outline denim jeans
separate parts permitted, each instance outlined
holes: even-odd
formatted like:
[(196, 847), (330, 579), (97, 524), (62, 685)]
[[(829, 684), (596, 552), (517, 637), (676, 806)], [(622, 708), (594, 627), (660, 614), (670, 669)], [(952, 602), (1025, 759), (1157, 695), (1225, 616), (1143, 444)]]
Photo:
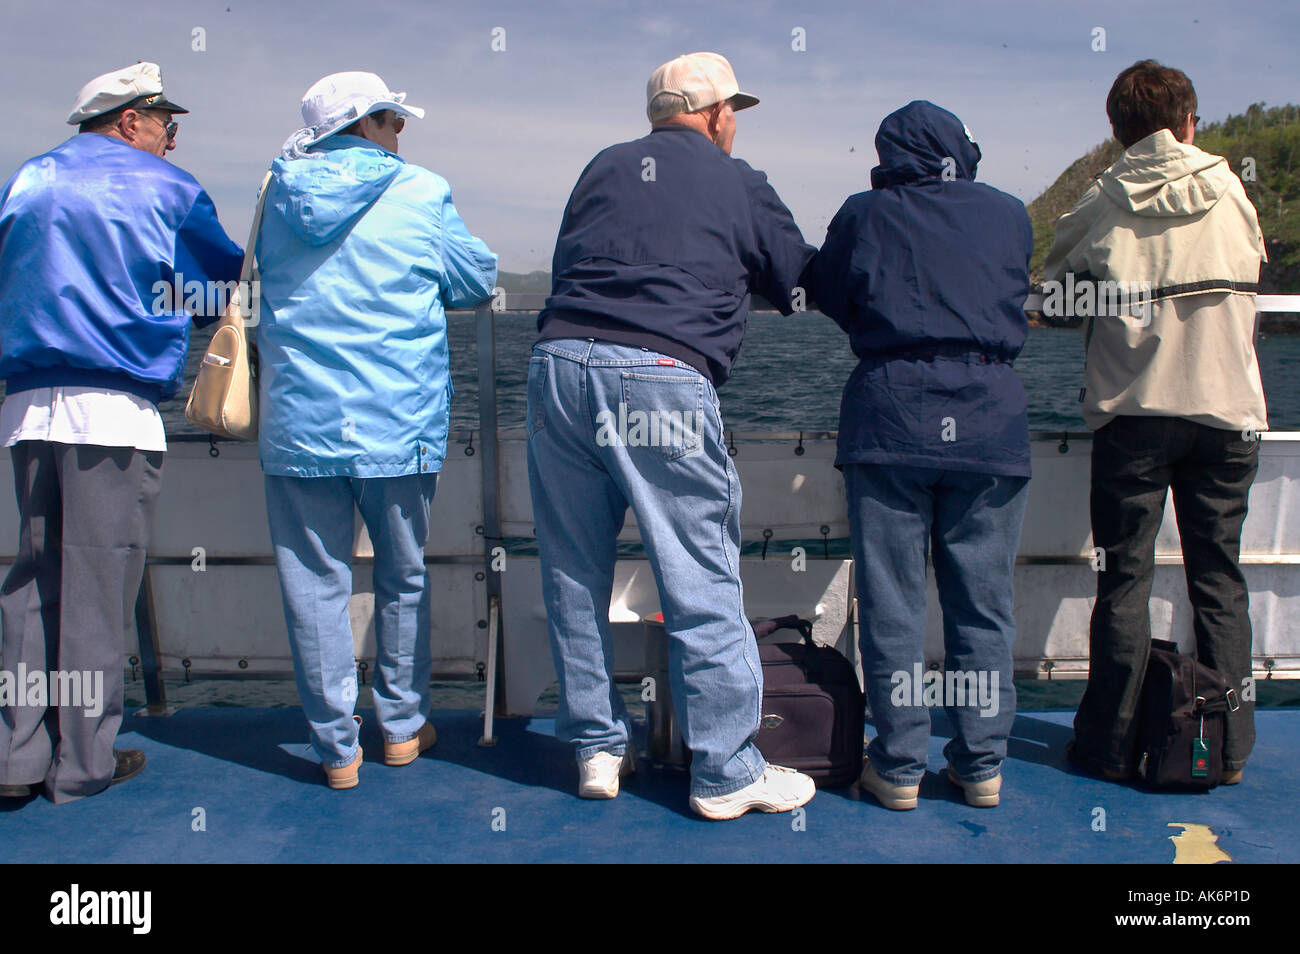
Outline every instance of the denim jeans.
[(710, 382), (687, 364), (645, 349), (582, 339), (541, 341), (534, 350), (528, 378), (528, 463), (549, 632), (561, 691), (557, 735), (573, 743), (580, 760), (600, 751), (622, 754), (629, 742), (628, 720), (613, 678), (613, 652), (608, 622), (618, 536), (630, 504), (657, 583), (668, 637), (671, 691), (684, 742), (692, 750), (692, 794), (707, 798), (741, 789), (761, 777), (766, 764), (753, 743), (761, 712), (762, 677), (755, 639), (744, 612), (739, 569), (739, 481), (724, 444), (716, 394)]
[(430, 711), (430, 602), (424, 556), (437, 473), (381, 478), (265, 476), (265, 487), (269, 522), (301, 704), (310, 724), (313, 749), (323, 764), (337, 768), (350, 763), (357, 749), (358, 727), (352, 718), (358, 693), (357, 669), (348, 607), (353, 588), (351, 563), (354, 540), (354, 502), (365, 523), (373, 545), (374, 618), (377, 653), (374, 669), (373, 701), (382, 732), (388, 742), (402, 742), (415, 737)]
[[(932, 555), (944, 626), (945, 673), (974, 674), (975, 683), (961, 683), (964, 704), (958, 705), (956, 692), (940, 692), (929, 701), (941, 702), (957, 734), (943, 749), (948, 761), (962, 778), (977, 782), (999, 774), (1017, 705), (1011, 657), (1016, 628), (1013, 613), (1013, 569), (1024, 515), (1028, 478), (900, 466), (845, 464), (844, 469), (855, 563), (861, 651), (865, 688), (877, 734), (867, 753), (879, 776), (894, 784), (915, 784), (925, 775), (931, 724), (926, 691), (917, 692), (917, 672), (924, 667), (927, 549)], [(980, 686), (987, 695), (980, 703)]]
[(1239, 565), (1240, 541), (1250, 487), (1258, 468), (1258, 440), (1246, 440), (1240, 431), (1218, 429), (1176, 418), (1120, 416), (1093, 434), (1091, 515), (1094, 546), (1104, 551), (1105, 566), (1097, 574), (1097, 598), (1091, 620), (1089, 681), (1075, 718), (1076, 755), (1085, 765), (1127, 773), (1136, 769), (1138, 736), (1137, 712), (1151, 641), (1149, 604), (1154, 572), (1154, 542), (1163, 517), (1167, 491), (1172, 488), (1199, 661), (1223, 674), (1242, 702), (1238, 710), (1227, 713), (1223, 767), (1234, 770), (1244, 765), (1254, 744), (1253, 701), (1245, 699), (1241, 683), (1251, 675), (1252, 637), (1247, 586)]

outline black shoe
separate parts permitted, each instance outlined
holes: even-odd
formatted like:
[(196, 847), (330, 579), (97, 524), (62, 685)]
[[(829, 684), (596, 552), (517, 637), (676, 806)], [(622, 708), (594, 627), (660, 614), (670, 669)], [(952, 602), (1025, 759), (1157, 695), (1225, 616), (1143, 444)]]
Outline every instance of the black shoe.
[(0, 798), (23, 798), (28, 796), (32, 793), (36, 786), (30, 785), (0, 785)]
[(139, 750), (114, 750), (116, 765), (110, 785), (114, 785), (128, 780), (139, 774), (144, 768), (146, 761), (143, 751)]

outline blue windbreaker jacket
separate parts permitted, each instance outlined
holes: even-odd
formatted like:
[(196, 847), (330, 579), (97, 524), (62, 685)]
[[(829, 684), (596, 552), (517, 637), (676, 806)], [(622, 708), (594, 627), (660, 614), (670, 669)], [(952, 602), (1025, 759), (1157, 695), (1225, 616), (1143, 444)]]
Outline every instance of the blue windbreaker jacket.
[[(190, 315), (174, 290), (238, 280), (243, 252), (220, 227), (212, 202), (193, 177), (165, 160), (100, 133), (81, 133), (23, 165), (5, 187), (0, 204), (0, 372), (9, 394), (42, 386), (95, 386), (126, 391), (155, 402), (171, 396), (180, 386), (188, 348)], [(205, 293), (194, 317), (217, 318), (203, 309), (211, 301), (215, 313), (220, 299)]]
[(1026, 395), (1012, 364), (1027, 339), (1027, 321), (1023, 308), (1029, 289), (1028, 263), (1032, 253), (1032, 229), (1023, 203), (1009, 195), (973, 181), (981, 152), (958, 117), (926, 101), (915, 101), (884, 119), (875, 139), (881, 164), (871, 172), (873, 190), (849, 197), (829, 226), (826, 241), (809, 268), (810, 292), (818, 307), (847, 331), (859, 362), (842, 395), (837, 463), (892, 464), (1014, 476), (1030, 475)]
[(444, 307), (470, 307), (489, 297), (496, 280), (496, 256), (468, 232), (444, 179), (362, 138), (340, 135), (327, 139), (303, 158), (275, 160), (258, 247), (262, 299), (258, 332), (261, 363), (260, 456), (264, 473), (283, 476), (391, 477), (440, 470), (446, 452), (451, 386)]

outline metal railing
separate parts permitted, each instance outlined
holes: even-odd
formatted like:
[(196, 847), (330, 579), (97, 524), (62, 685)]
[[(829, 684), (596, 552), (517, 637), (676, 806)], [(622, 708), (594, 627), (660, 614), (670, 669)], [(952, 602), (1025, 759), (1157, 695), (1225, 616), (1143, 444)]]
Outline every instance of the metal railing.
[[(501, 291), (475, 310), (456, 310), (451, 313), (474, 313), (476, 322), (479, 446), (481, 455), (481, 488), (483, 512), (483, 551), (481, 560), (488, 605), (488, 641), (485, 695), (486, 711), (483, 744), (492, 744), (492, 719), (505, 688), (505, 651), (503, 633), (502, 591), (500, 574), (493, 570), (493, 548), (502, 542), (500, 436), (498, 422), (495, 324), (498, 314), (529, 314), (541, 311), (548, 296), (541, 294), (508, 294)], [(135, 612), (142, 674), (149, 714), (168, 713), (161, 663), (162, 654), (148, 566), (171, 562), (166, 558), (148, 558)], [(731, 440), (834, 440), (837, 431), (727, 432)], [(1300, 313), (1300, 295), (1257, 296), (1258, 313)], [(1060, 440), (1066, 448), (1070, 439), (1089, 439), (1090, 431), (1041, 431), (1030, 434), (1035, 440)], [(179, 435), (168, 439), (180, 443), (212, 442), (214, 450), (222, 441), (205, 435)], [(1026, 311), (1041, 310), (1043, 296), (1035, 293), (1026, 301)], [(230, 557), (226, 563), (268, 563), (265, 558)], [(426, 563), (442, 559), (426, 556)]]

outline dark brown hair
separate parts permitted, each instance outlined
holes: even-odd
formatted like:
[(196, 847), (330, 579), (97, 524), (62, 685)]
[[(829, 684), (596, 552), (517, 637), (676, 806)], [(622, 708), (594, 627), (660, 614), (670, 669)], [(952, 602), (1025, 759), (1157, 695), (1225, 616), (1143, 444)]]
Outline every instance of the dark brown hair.
[(1168, 129), (1179, 139), (1188, 115), (1196, 112), (1197, 98), (1190, 79), (1180, 70), (1163, 66), (1150, 59), (1135, 63), (1118, 75), (1107, 97), (1106, 110), (1116, 137), (1125, 149), (1161, 129)]

